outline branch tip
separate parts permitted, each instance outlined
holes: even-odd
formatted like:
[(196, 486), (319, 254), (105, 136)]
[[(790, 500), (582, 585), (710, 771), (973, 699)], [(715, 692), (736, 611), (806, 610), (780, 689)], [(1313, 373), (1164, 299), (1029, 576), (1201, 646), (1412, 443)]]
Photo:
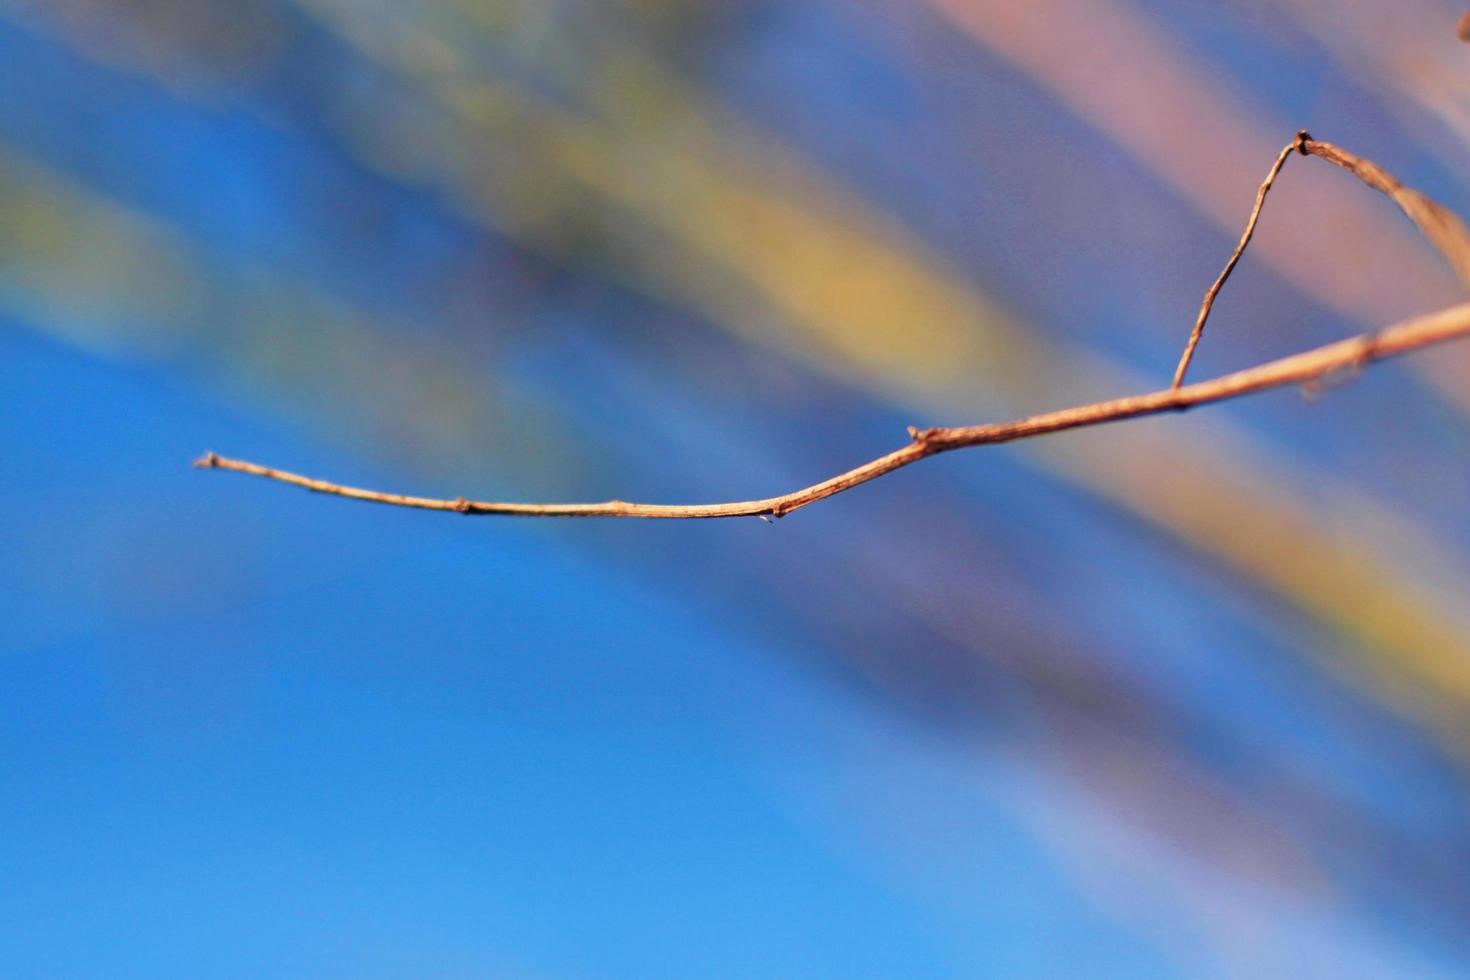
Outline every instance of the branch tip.
[(193, 461), (192, 466), (197, 469), (213, 469), (218, 467), (219, 463), (219, 457), (212, 451), (208, 451), (204, 455)]

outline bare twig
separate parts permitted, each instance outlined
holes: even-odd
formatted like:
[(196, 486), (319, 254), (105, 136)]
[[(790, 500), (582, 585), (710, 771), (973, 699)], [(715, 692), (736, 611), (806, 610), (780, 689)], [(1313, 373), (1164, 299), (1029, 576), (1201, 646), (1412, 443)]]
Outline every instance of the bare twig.
[(1376, 163), (1357, 156), (1335, 145), (1306, 137), (1302, 145), (1302, 152), (1325, 160), (1351, 172), (1366, 184), (1388, 196), (1443, 256), (1463, 285), (1470, 287), (1470, 233), (1458, 215), (1416, 190), (1406, 187)]
[(1312, 139), (1308, 131), (1302, 130), (1279, 154), (1258, 191), (1242, 236), (1219, 276), (1206, 292), (1195, 323), (1175, 371), (1172, 386), (1177, 389), (1182, 385), (1200, 340), (1215, 299), (1251, 241), (1266, 198), (1292, 151), (1321, 158), (1352, 173), (1369, 186), (1387, 195), (1407, 216), (1442, 255), (1464, 285), (1470, 288), (1470, 233), (1457, 215), (1418, 191), (1406, 187), (1381, 167), (1333, 144)]
[(931, 456), (959, 448), (1012, 441), (1062, 431), (1195, 407), (1277, 387), (1318, 381), (1344, 371), (1353, 371), (1371, 362), (1470, 335), (1470, 306), (1469, 302), (1378, 330), (1204, 382), (1050, 412), (1005, 423), (909, 430), (913, 441), (897, 450), (820, 483), (784, 495), (749, 501), (688, 505), (667, 505), (613, 501), (579, 504), (507, 503), (405, 496), (349, 487), (210, 453), (195, 462), (194, 466), (246, 473), (332, 495), (397, 506), (464, 513), (557, 517), (593, 516), (686, 519), (768, 515), (776, 518)]
[(1300, 151), (1305, 143), (1310, 138), (1304, 129), (1286, 146), (1281, 150), (1257, 192), (1254, 204), (1241, 238), (1220, 274), (1206, 292), (1195, 323), (1178, 364), (1172, 382), (1173, 389), (1181, 388), (1187, 371), (1203, 333), (1204, 326), (1216, 297), (1243, 254), (1252, 237), (1267, 195), (1292, 151)]
[(1267, 195), (1291, 151), (1317, 156), (1347, 170), (1392, 199), (1445, 257), (1464, 283), (1470, 286), (1470, 234), (1456, 215), (1414, 190), (1405, 187), (1379, 166), (1301, 131), (1280, 153), (1258, 191), (1245, 231), (1220, 276), (1209, 288), (1169, 389), (1069, 408), (1002, 423), (909, 430), (912, 442), (883, 456), (817, 484), (779, 496), (738, 502), (683, 505), (635, 503), (620, 501), (560, 504), (493, 502), (408, 496), (350, 487), (208, 452), (193, 466), (245, 473), (330, 495), (402, 507), (462, 513), (551, 517), (619, 517), (689, 519), (753, 516), (777, 518), (931, 456), (959, 448), (1020, 440), (1051, 433), (1195, 407), (1294, 383), (1316, 387), (1335, 376), (1358, 371), (1369, 363), (1470, 335), (1470, 303), (1451, 307), (1365, 334), (1203, 382), (1182, 384), (1214, 301), (1250, 241)]

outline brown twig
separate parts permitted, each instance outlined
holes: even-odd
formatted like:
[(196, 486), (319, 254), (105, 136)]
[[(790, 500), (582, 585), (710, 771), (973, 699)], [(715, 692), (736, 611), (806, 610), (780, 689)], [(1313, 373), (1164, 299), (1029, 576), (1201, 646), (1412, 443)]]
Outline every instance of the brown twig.
[(1304, 129), (1298, 133), (1295, 139), (1281, 150), (1257, 192), (1254, 204), (1241, 238), (1220, 274), (1206, 292), (1195, 323), (1175, 371), (1171, 387), (1177, 389), (1182, 386), (1186, 373), (1202, 336), (1203, 330), (1216, 297), (1242, 256), (1252, 237), (1267, 195), (1291, 153), (1302, 149), (1309, 136)]
[(557, 504), (492, 502), (407, 496), (351, 487), (206, 452), (193, 466), (245, 473), (330, 495), (402, 507), (462, 513), (551, 517), (619, 517), (689, 519), (753, 516), (777, 518), (931, 456), (959, 448), (1005, 442), (1204, 405), (1294, 383), (1317, 386), (1336, 375), (1356, 372), (1371, 362), (1470, 335), (1470, 302), (1210, 380), (1187, 385), (1182, 384), (1214, 300), (1250, 242), (1268, 192), (1292, 151), (1317, 156), (1346, 169), (1393, 200), (1446, 258), (1462, 280), (1470, 286), (1470, 234), (1457, 216), (1420, 193), (1405, 187), (1379, 166), (1301, 131), (1280, 153), (1259, 190), (1243, 235), (1219, 277), (1206, 293), (1196, 322), (1169, 389), (1060, 410), (1002, 423), (910, 430), (910, 444), (820, 483), (781, 496), (726, 503), (671, 505), (623, 502)]
[(332, 495), (396, 506), (463, 513), (557, 517), (597, 516), (680, 519), (783, 515), (939, 453), (966, 447), (1013, 441), (1062, 431), (1195, 407), (1277, 387), (1319, 381), (1340, 372), (1357, 370), (1368, 363), (1470, 335), (1470, 303), (1466, 303), (1395, 324), (1380, 331), (1333, 343), (1208, 381), (1046, 413), (1004, 423), (909, 430), (913, 441), (897, 450), (820, 483), (784, 495), (748, 501), (689, 505), (667, 505), (613, 501), (579, 504), (507, 503), (405, 496), (349, 487), (210, 453), (195, 462), (194, 466), (245, 473)]
[(1323, 159), (1352, 173), (1369, 186), (1387, 195), (1415, 225), (1444, 258), (1464, 286), (1470, 287), (1470, 233), (1458, 215), (1416, 190), (1405, 186), (1376, 163), (1357, 156), (1335, 145), (1306, 137), (1302, 145), (1302, 153)]
[(1351, 172), (1370, 187), (1383, 193), (1393, 201), (1441, 254), (1464, 285), (1470, 286), (1470, 233), (1456, 214), (1419, 192), (1405, 186), (1380, 166), (1330, 143), (1314, 140), (1306, 130), (1301, 130), (1279, 154), (1257, 192), (1254, 204), (1241, 238), (1220, 274), (1206, 292), (1195, 323), (1175, 371), (1171, 387), (1177, 389), (1182, 385), (1200, 340), (1215, 299), (1251, 241), (1267, 195), (1291, 153), (1295, 150), (1304, 156), (1315, 156)]

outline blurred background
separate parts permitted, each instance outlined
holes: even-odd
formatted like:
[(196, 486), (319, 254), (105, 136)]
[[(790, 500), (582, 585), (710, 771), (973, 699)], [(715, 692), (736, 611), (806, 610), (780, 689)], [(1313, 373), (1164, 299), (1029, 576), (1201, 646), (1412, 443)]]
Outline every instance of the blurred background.
[[(6, 976), (841, 977), (872, 976), (1451, 976), (1470, 968), (1470, 345), (1424, 352), (1316, 394), (1285, 390), (1203, 412), (946, 455), (773, 523), (474, 520), (335, 500), (187, 465), (205, 449), (382, 490), (485, 499), (703, 501), (762, 497), (814, 482), (904, 443), (904, 426), (989, 421), (1166, 384), (1206, 286), (1221, 269), (1274, 155), (1300, 127), (1372, 159), (1463, 214), (1470, 211), (1470, 51), (1453, 36), (1460, 9), (1431, 0), (1038, 0), (51, 0), (0, 3), (0, 969)], [(1464, 290), (1388, 202), (1322, 161), (1291, 158), (1211, 323), (1192, 375), (1201, 379), (1459, 301)]]

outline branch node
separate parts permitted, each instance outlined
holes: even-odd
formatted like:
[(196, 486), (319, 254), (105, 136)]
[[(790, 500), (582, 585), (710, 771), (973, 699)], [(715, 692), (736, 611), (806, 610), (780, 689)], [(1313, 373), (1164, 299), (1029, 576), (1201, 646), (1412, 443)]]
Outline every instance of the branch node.
[(209, 451), (193, 462), (192, 467), (200, 469), (213, 469), (218, 467), (219, 463), (219, 457), (213, 451)]
[(1307, 144), (1312, 141), (1312, 137), (1306, 129), (1300, 129), (1296, 135), (1296, 148), (1299, 154), (1303, 156), (1308, 156)]
[(463, 497), (458, 497), (453, 500), (452, 509), (459, 513), (468, 515), (472, 513), (474, 508), (471, 502)]
[(1378, 358), (1379, 350), (1379, 330), (1362, 335), (1361, 339), (1360, 348), (1351, 366), (1351, 370), (1356, 374), (1360, 373), (1370, 363)]
[(932, 438), (934, 437), (938, 430), (932, 427), (921, 429), (915, 426), (911, 425), (907, 427), (907, 431), (912, 441), (920, 445), (927, 445)]
[(1331, 369), (1302, 383), (1301, 388), (1304, 399), (1314, 403), (1329, 391), (1355, 381), (1361, 377), (1366, 367), (1379, 357), (1379, 331), (1357, 337), (1357, 346), (1350, 359)]

